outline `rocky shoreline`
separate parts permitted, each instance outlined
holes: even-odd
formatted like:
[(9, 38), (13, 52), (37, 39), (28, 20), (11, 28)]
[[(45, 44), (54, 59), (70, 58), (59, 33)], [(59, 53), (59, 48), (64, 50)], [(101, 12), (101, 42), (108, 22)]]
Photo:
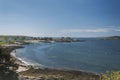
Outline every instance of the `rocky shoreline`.
[(47, 69), (49, 68), (43, 69), (38, 69), (30, 68), (29, 70), (21, 72), (19, 72), (19, 76), (21, 77), (18, 77), (22, 80), (27, 80), (25, 79), (30, 80), (99, 80), (99, 75), (98, 75), (91, 73), (79, 71), (68, 70), (64, 70), (52, 69)]
[[(10, 49), (8, 53), (10, 53), (7, 55), (10, 55), (12, 60), (13, 58), (14, 60), (14, 64), (17, 64), (18, 66), (18, 68), (13, 72), (15, 72), (17, 76), (16, 77), (18, 78), (14, 79), (3, 79), (6, 80), (99, 80), (100, 76), (96, 74), (87, 72), (80, 71), (68, 70), (53, 69), (45, 68), (34, 69), (32, 66), (24, 64), (21, 60), (17, 59), (15, 56), (11, 55), (10, 54), (12, 51), (18, 48), (22, 48), (22, 45), (21, 47), (19, 46), (20, 47), (13, 46), (11, 49), (10, 45), (7, 49), (6, 47), (6, 50)], [(1, 78), (0, 80), (2, 80)]]
[(22, 48), (22, 46), (18, 46), (14, 45), (15, 46), (12, 45), (8, 45), (10, 46), (0, 46), (0, 80), (18, 80), (18, 75), (15, 70), (17, 70), (17, 69), (19, 65), (14, 63), (14, 62), (16, 59), (9, 54), (13, 51), (13, 50), (18, 48)]

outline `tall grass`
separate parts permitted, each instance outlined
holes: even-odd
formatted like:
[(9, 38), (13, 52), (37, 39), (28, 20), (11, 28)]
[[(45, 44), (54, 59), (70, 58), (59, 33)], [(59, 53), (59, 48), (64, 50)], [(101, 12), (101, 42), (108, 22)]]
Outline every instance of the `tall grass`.
[(99, 80), (120, 80), (120, 71), (113, 71), (109, 72), (105, 72), (107, 73), (101, 75), (101, 79)]

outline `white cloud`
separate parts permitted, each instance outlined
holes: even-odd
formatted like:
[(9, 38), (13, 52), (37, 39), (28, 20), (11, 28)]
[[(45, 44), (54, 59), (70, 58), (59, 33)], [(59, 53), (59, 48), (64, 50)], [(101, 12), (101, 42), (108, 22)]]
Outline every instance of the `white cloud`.
[(82, 32), (91, 33), (98, 33), (105, 32), (109, 32), (109, 29), (104, 28), (102, 29), (70, 29), (62, 30), (62, 33), (84, 33)]
[(109, 29), (109, 31), (120, 31), (120, 26), (109, 26), (104, 28)]

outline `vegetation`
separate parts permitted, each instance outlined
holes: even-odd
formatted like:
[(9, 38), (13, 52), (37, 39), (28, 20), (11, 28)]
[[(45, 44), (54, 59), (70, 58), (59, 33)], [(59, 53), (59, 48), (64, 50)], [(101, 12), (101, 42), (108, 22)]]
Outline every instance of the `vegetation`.
[[(15, 72), (13, 71), (16, 70), (18, 67), (18, 65), (14, 63), (14, 61), (12, 57), (10, 56), (10, 52), (14, 49), (12, 48), (4, 48), (0, 47), (0, 80), (18, 80), (18, 74)], [(10, 68), (11, 68), (11, 69), (10, 70)]]
[(120, 80), (120, 71), (114, 71), (110, 72), (106, 72), (106, 73), (101, 75), (101, 79), (99, 80)]
[(16, 42), (20, 42), (23, 43), (24, 41), (25, 40), (32, 39), (32, 37), (24, 36), (9, 36), (5, 35), (7, 36), (0, 36), (0, 45), (5, 44), (11, 44)]
[(6, 44), (6, 42), (0, 42), (0, 45)]

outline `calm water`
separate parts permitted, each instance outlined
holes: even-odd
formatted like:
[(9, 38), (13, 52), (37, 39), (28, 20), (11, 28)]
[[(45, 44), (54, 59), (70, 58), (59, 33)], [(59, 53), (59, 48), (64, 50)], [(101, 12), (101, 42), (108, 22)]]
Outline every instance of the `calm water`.
[(28, 45), (25, 45), (25, 48), (19, 49), (16, 50), (16, 57), (18, 57), (22, 59), (30, 64), (34, 64), (36, 66), (45, 66), (51, 68), (59, 68), (66, 69), (81, 70), (93, 72), (99, 73), (104, 72), (107, 70), (120, 70), (120, 40), (101, 40), (93, 39), (89, 39), (84, 42), (80, 42), (64, 43), (36, 43)]

